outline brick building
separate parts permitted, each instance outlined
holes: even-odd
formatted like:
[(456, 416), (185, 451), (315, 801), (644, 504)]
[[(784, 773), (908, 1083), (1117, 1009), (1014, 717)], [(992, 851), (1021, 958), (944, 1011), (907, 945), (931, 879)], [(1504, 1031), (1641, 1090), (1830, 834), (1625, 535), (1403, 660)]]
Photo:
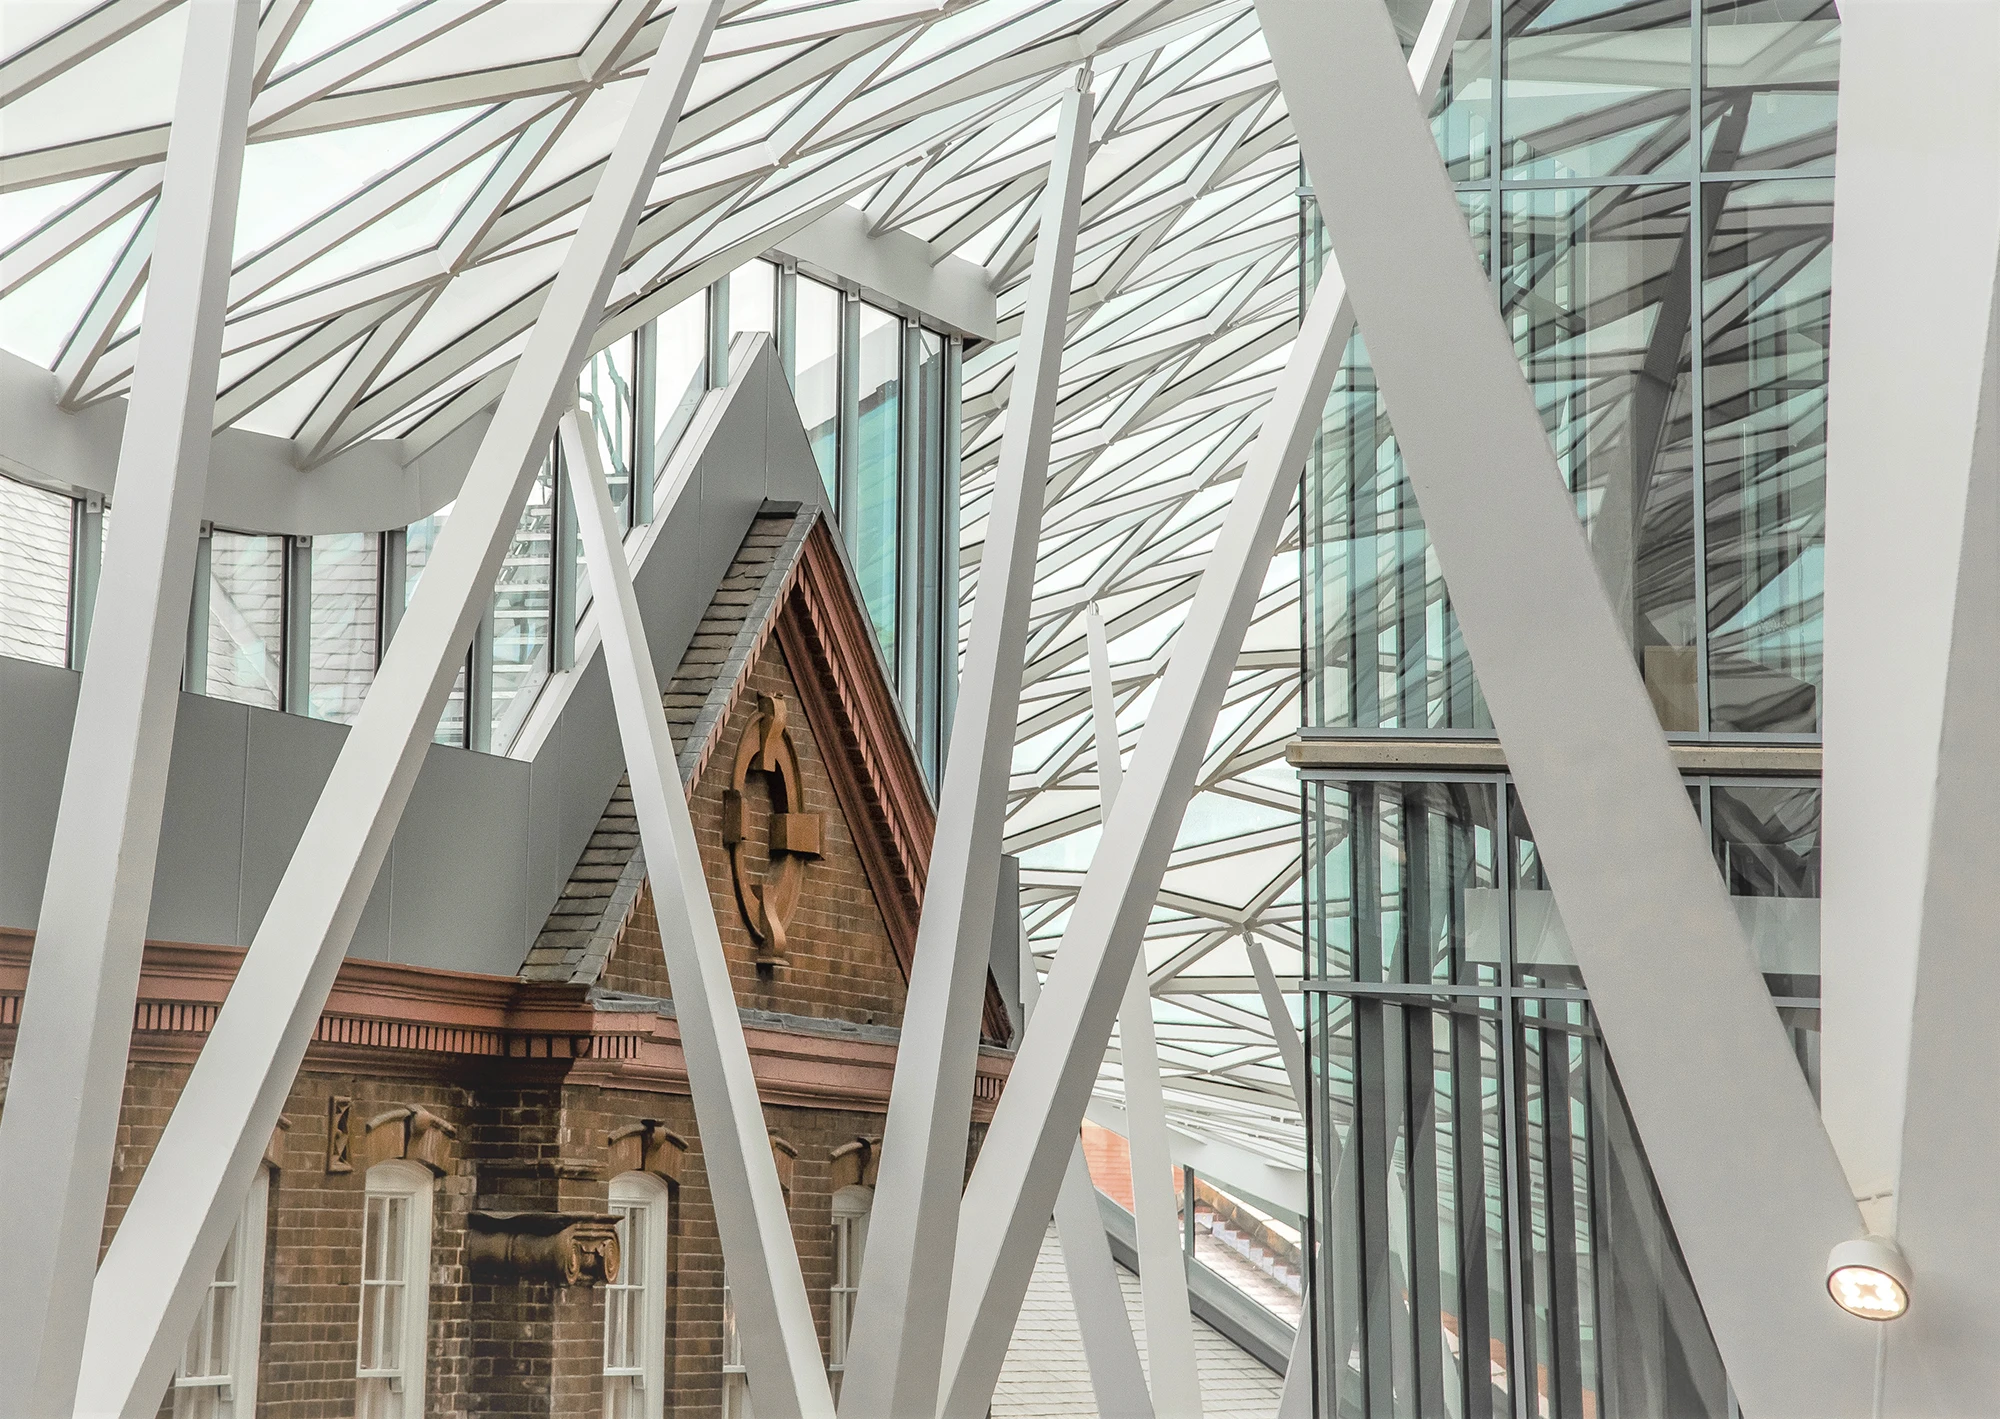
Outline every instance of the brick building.
[[(717, 1231), (629, 789), (619, 784), (517, 976), (479, 975), (348, 958), (335, 985), (161, 1415), (413, 1419), (420, 1415), (733, 1415), (747, 1412)], [(932, 829), (932, 807), (842, 551), (818, 509), (768, 502), (754, 521), (663, 694), (822, 1344), (837, 1370), (861, 1256)], [(147, 949), (106, 1228), (108, 1244), (241, 960), (240, 949), (154, 942)], [(32, 938), (0, 934), (0, 1050), (11, 1051)], [(1006, 1077), (1007, 1054), (982, 1050), (971, 1149)], [(992, 1047), (1006, 1043), (1006, 1013), (990, 984), (984, 1030)]]

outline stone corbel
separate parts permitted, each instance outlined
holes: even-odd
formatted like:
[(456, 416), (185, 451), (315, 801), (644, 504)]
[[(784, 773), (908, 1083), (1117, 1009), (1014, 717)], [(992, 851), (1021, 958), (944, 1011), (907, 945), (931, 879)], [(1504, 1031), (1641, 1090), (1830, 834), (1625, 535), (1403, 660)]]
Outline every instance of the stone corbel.
[(830, 1157), (831, 1165), (831, 1185), (833, 1192), (852, 1186), (876, 1187), (879, 1168), (881, 1138), (856, 1137), (832, 1150)]
[(422, 1164), (436, 1174), (443, 1176), (450, 1168), (449, 1140), (458, 1137), (456, 1127), (419, 1105), (402, 1103), (368, 1120), (360, 1148), (364, 1167), (395, 1159), (406, 1159)]
[(686, 1139), (667, 1129), (659, 1120), (643, 1119), (638, 1122), (612, 1131), (608, 1134), (609, 1168), (613, 1176), (625, 1172), (644, 1171), (679, 1184), (689, 1144)]
[(286, 1136), (292, 1125), (292, 1121), (288, 1116), (281, 1114), (272, 1132), (263, 1155), (263, 1161), (275, 1171), (282, 1171), (284, 1164), (284, 1153)]
[(593, 1286), (616, 1281), (620, 1263), (616, 1213), (557, 1213), (473, 1211), (467, 1215), (467, 1263), (476, 1280), (504, 1284), (538, 1281), (564, 1286)]

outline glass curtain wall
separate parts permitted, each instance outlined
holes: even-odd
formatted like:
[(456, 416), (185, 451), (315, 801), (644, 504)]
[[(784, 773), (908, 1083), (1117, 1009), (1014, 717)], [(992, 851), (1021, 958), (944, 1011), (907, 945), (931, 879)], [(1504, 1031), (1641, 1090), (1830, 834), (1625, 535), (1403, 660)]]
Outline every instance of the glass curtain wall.
[[(1473, 0), (1433, 112), (1433, 129), (1616, 615), (1663, 728), (1681, 737), (1812, 739), (1819, 732), (1821, 531), (1837, 20), (1829, 0)], [(1734, 1419), (1734, 1402), (1591, 1010), (1535, 840), (1504, 774), (1431, 780), (1315, 777), (1304, 785), (1316, 1330), (1321, 1413), (1359, 1418)], [(1364, 331), (1350, 345), (1305, 472), (1302, 507), (1307, 723), (1318, 730), (1490, 736), (1492, 727), (1367, 357)], [(1809, 1082), (1818, 1069), (1818, 786), (1810, 780), (1689, 779), (1689, 792)], [(1302, 209), (1303, 295), (1325, 262), (1324, 236), (1311, 198)], [(1429, 6), (1390, 0), (1407, 48)]]
[[(778, 344), (873, 627), (925, 771), (935, 783), (941, 766), (956, 670), (957, 534), (956, 397), (960, 341), (774, 263), (756, 259), (590, 357), (578, 377), (578, 410), (597, 446), (624, 530), (632, 534), (656, 517), (669, 464), (710, 387), (710, 361), (724, 334), (769, 333)], [(189, 690), (339, 722), (353, 721), (451, 512), (450, 505), (403, 528), (294, 538), (215, 529), (201, 539), (185, 682)], [(438, 721), (436, 743), (506, 753), (527, 723), (542, 687), (573, 662), (575, 631), (591, 600), (579, 560), (569, 469), (554, 443), (533, 481), (483, 620)], [(0, 477), (0, 654), (74, 667), (81, 662), (109, 511), (102, 500), (52, 492)]]
[[(1321, 1413), (1355, 1418), (1734, 1419), (1726, 1379), (1594, 1019), (1529, 822), (1504, 775), (1445, 780), (1326, 778), (1307, 782), (1307, 899), (1314, 928), (1310, 1022)], [(1707, 820), (1715, 854), (1810, 1082), (1817, 1076), (1818, 787), (1796, 781), (1690, 780), (1690, 802)]]
[[(1475, 0), (1434, 109), (1434, 128), (1612, 603), (1664, 728), (1679, 734), (1814, 736), (1819, 728), (1821, 554), (1837, 21), (1831, 0), (1701, 0), (1570, 5), (1544, 0)], [(1309, 720), (1326, 727), (1487, 731), (1484, 706), (1395, 444), (1392, 417), (1375, 390), (1363, 338), (1357, 335), (1337, 380), (1305, 484)], [(1305, 203), (1305, 281), (1315, 280), (1325, 252), (1315, 208)], [(1396, 4), (1408, 43), (1425, 7)]]

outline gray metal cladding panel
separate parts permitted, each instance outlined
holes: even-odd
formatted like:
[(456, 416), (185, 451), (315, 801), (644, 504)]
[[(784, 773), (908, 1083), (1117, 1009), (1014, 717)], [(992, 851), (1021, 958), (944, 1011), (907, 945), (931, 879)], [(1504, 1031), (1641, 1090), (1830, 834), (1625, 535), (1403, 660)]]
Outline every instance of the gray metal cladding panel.
[(153, 939), (235, 945), (246, 944), (241, 899), (248, 720), (259, 711), (233, 703), (183, 692), (179, 699), (148, 929)]
[(0, 657), (0, 926), (34, 929), (48, 863), (80, 678), (74, 671)]
[(514, 975), (526, 946), (522, 938), (529, 766), (522, 762), (436, 745), (430, 748), (392, 848), (391, 959), (398, 963), (500, 975)]

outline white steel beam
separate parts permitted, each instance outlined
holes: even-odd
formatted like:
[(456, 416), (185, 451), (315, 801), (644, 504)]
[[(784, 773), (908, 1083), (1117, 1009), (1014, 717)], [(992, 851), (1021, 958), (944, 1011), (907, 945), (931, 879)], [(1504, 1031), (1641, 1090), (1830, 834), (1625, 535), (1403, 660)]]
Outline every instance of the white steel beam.
[[(977, 1419), (986, 1412), (1059, 1184), (1066, 1138), (1080, 1123), (1125, 981), (1141, 953), (1143, 934), (1239, 652), (1250, 624), (1354, 320), (1336, 271), (1328, 270), (1312, 298), (1182, 626), (1114, 810), (1077, 897), (1044, 994), (1043, 1010), (1026, 1034), (966, 1192), (965, 1211), (983, 1225), (961, 1231), (954, 1272), (942, 1413), (946, 1419)], [(1416, 84), (1428, 96), (1443, 68), (1442, 48), (1468, 0), (1437, 0), (1409, 65)]]
[(152, 1413), (308, 1043), (428, 749), (431, 733), (494, 582), (559, 413), (572, 399), (578, 369), (723, 0), (684, 0), (631, 109), (599, 184), (418, 588), (107, 1255), (94, 1286), (77, 1414), (135, 1419)]
[(1825, 592), (1822, 968), (1822, 1110), (1855, 1194), (1874, 1229), (1892, 1232), (1934, 795), (1945, 774), (1939, 749), (1963, 526), (2000, 223), (2000, 8), (1943, 0), (1852, 0), (1843, 7), (1844, 34), (1855, 36), (1842, 75), (1833, 277), (1840, 295), (1830, 365)]
[(209, 412), (216, 394), (224, 300), (243, 160), (256, 20), (251, 0), (192, 7), (157, 218), (157, 249), (177, 278), (157, 291), (140, 343), (132, 400), (119, 453), (121, 498), (99, 587), (90, 655), (81, 685), (0, 1136), (0, 1361), (0, 1413), (25, 1416), (68, 1414), (75, 1393), (112, 1165), (159, 841), (210, 452)]
[(662, 923), (662, 939), (687, 1065), (706, 1173), (728, 1271), (751, 1395), (759, 1413), (779, 1419), (832, 1419), (834, 1411), (812, 1313), (772, 1152), (711, 897), (615, 512), (593, 439), (583, 437), (572, 410), (559, 424), (565, 459), (587, 475), (576, 496), (578, 529), (598, 606), (598, 622), (651, 886)]
[[(1136, 1247), (1147, 1344), (1149, 1386), (1156, 1411), (1173, 1419), (1201, 1419), (1202, 1403), (1180, 1225), (1176, 1216), (1172, 1159), (1146, 963), (1142, 952), (1131, 967), (1120, 1012), (1120, 1060), (1124, 1077)], [(1108, 648), (1102, 618), (1093, 602), (1085, 612), (1101, 807), (1109, 822), (1123, 776)], [(1194, 1202), (1191, 1181), (1185, 1201), (1191, 1219)]]
[[(1154, 1419), (1154, 1411), (1106, 1234), (1095, 1188), (1079, 1136), (1071, 1152), (1055, 1206), (1055, 1219), (1071, 1296), (1100, 1419)], [(1038, 969), (1024, 929), (1019, 938), (1024, 1021), (1031, 1018), (1041, 990)]]
[(989, 516), (987, 548), (961, 680), (884, 1139), (877, 1207), (900, 1225), (877, 1230), (867, 1251), (840, 1407), (850, 1419), (934, 1419), (960, 1201), (980, 1016), (997, 894), (1003, 822), (1021, 685), (1022, 662), (1045, 494), (1047, 463), (1091, 114), (1086, 70), (1079, 70), (1060, 119), (1043, 224), (1053, 237), (1038, 256), (1018, 359), (1021, 376)]
[(1989, 1410), (2000, 1383), (2000, 1230), (1993, 1225), (1993, 1179), (2000, 1170), (2000, 1087), (1992, 1080), (1992, 1000), (2000, 985), (1990, 901), (2000, 874), (2000, 668), (2000, 87), (2000, 8), (1936, 0), (1846, 0), (1832, 278), (1838, 295), (1831, 369), (1827, 489), (1822, 963), (1822, 1110), (1871, 1231), (1896, 1237), (1915, 1276), (1910, 1314), (1886, 1329), (1885, 1413), (1955, 1415)]
[(1829, 1304), (1822, 1281), (1830, 1247), (1861, 1232), (1860, 1218), (1722, 883), (1606, 596), (1421, 108), (1403, 84), (1397, 36), (1379, 3), (1303, 6), (1260, 0), (1266, 35), (1341, 269), (1365, 326), (1374, 367), (1518, 789), (1536, 827), (1597, 1018), (1719, 1347), (1747, 1413), (1826, 1418), (1866, 1411), (1872, 1337)]

